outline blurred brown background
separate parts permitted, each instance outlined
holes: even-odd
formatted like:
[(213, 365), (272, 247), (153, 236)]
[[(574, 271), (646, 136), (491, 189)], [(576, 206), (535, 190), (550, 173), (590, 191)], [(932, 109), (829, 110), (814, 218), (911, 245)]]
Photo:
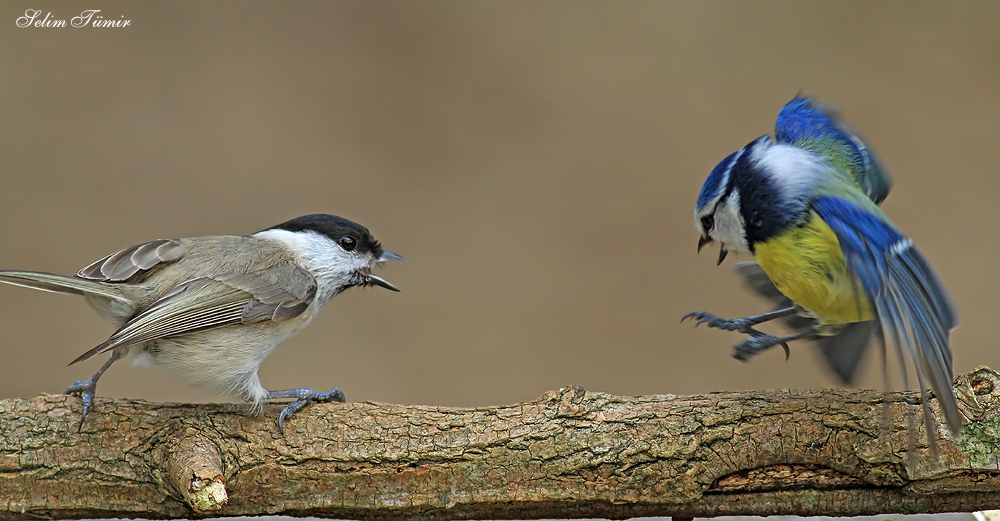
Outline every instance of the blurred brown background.
[[(715, 249), (698, 257), (692, 207), (701, 183), (718, 160), (772, 128), (778, 109), (799, 91), (831, 101), (870, 143), (896, 181), (884, 208), (935, 265), (959, 307), (963, 324), (953, 335), (956, 372), (1000, 364), (996, 346), (999, 235), (1000, 3), (441, 2), (125, 3), (4, 2), (0, 11), (0, 266), (68, 274), (119, 248), (161, 237), (251, 233), (300, 214), (328, 211), (359, 221), (409, 262), (388, 264), (380, 273), (404, 291), (353, 290), (335, 299), (309, 329), (269, 357), (261, 371), (268, 388), (340, 386), (351, 400), (453, 405), (484, 405), (521, 401), (570, 383), (621, 395), (834, 385), (807, 344), (796, 347), (788, 363), (778, 350), (744, 365), (730, 358), (730, 347), (740, 336), (677, 323), (685, 312), (702, 308), (733, 317), (767, 309), (744, 289), (727, 265), (715, 267)], [(99, 359), (69, 368), (65, 364), (112, 332), (81, 300), (2, 285), (0, 292), (0, 398), (58, 391), (97, 370)], [(120, 363), (101, 380), (98, 396), (201, 401), (219, 399), (211, 392), (187, 388), (161, 370), (145, 371)], [(131, 19), (128, 29), (17, 28), (14, 21), (30, 7), (68, 20), (84, 9), (101, 9), (106, 19)], [(881, 387), (874, 358), (859, 383)]]

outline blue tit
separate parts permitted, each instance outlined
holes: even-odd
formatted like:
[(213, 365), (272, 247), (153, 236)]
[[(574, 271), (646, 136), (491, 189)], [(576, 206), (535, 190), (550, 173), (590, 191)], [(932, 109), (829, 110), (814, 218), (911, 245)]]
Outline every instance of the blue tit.
[[(763, 135), (724, 159), (708, 176), (696, 201), (695, 220), (700, 233), (699, 249), (709, 242), (720, 242), (720, 264), (728, 252), (752, 254), (763, 275), (791, 305), (765, 314), (735, 319), (723, 319), (702, 311), (685, 315), (715, 328), (742, 332), (750, 337), (736, 346), (734, 356), (742, 360), (780, 344), (788, 354), (788, 341), (834, 336), (866, 345), (871, 337), (879, 338), (884, 349), (891, 344), (901, 367), (903, 385), (908, 388), (906, 360), (916, 367), (930, 447), (936, 458), (936, 438), (926, 388), (933, 389), (950, 431), (958, 436), (963, 422), (952, 387), (953, 375), (949, 333), (957, 325), (956, 314), (938, 278), (910, 239), (897, 230), (877, 205), (888, 195), (890, 181), (869, 149), (833, 115), (807, 98), (796, 97), (780, 111), (774, 137)], [(754, 327), (769, 320), (804, 318), (809, 327), (800, 327), (795, 334), (781, 338), (761, 332)], [(764, 295), (770, 291), (759, 275), (747, 278)]]
[[(779, 113), (775, 128), (776, 142), (789, 144), (815, 152), (851, 175), (856, 183), (874, 203), (879, 204), (887, 197), (892, 182), (869, 149), (828, 106), (817, 104), (805, 97), (797, 97), (784, 106)], [(826, 364), (843, 384), (851, 384), (871, 340), (880, 334), (874, 320), (843, 325), (833, 333), (817, 334), (813, 337)], [(736, 264), (734, 268), (751, 290), (770, 301), (779, 309), (786, 309), (794, 304), (777, 289), (757, 263), (750, 262)], [(818, 333), (816, 320), (797, 314), (785, 318), (783, 322), (791, 329), (809, 338), (808, 332)]]
[[(779, 113), (775, 128), (776, 141), (813, 151), (849, 174), (870, 199), (878, 205), (887, 196), (891, 183), (881, 166), (865, 144), (828, 107), (814, 104), (809, 98), (797, 97), (784, 106)], [(844, 383), (850, 383), (872, 336), (878, 333), (872, 321), (847, 323), (833, 331), (826, 327), (824, 332), (816, 320), (797, 314), (785, 318), (785, 323), (804, 337), (814, 337), (830, 367)], [(752, 290), (775, 303), (782, 310), (795, 304), (781, 293), (756, 263), (738, 263), (735, 268)], [(720, 251), (719, 264), (724, 259), (727, 250), (723, 247)]]

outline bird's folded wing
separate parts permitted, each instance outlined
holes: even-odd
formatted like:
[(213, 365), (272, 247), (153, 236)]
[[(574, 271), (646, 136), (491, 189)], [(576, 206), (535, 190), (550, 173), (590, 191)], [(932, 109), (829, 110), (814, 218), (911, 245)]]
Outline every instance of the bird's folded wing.
[(219, 281), (253, 295), (253, 299), (247, 305), (241, 318), (242, 323), (251, 323), (265, 320), (284, 321), (300, 315), (313, 300), (318, 289), (314, 277), (294, 264), (286, 263), (263, 270), (248, 273), (219, 276), (215, 277)]
[(883, 332), (883, 338), (894, 345), (900, 364), (907, 357), (914, 362), (921, 390), (929, 383), (937, 397), (952, 433), (961, 432), (961, 418), (952, 387), (952, 357), (948, 339), (950, 330), (957, 325), (956, 314), (938, 279), (911, 241), (874, 213), (865, 210), (853, 203), (836, 197), (820, 197), (812, 204), (813, 208), (837, 236), (849, 268), (870, 300)]
[(118, 347), (169, 337), (183, 335), (235, 324), (245, 324), (270, 320), (280, 322), (301, 315), (315, 297), (316, 285), (313, 277), (299, 267), (289, 264), (251, 273), (197, 278), (179, 285), (125, 323), (108, 340), (74, 360), (72, 364)]
[(103, 282), (124, 282), (141, 272), (145, 272), (159, 265), (177, 260), (187, 252), (187, 248), (183, 246), (179, 240), (171, 239), (159, 239), (121, 250), (91, 264), (78, 272), (76, 277)]

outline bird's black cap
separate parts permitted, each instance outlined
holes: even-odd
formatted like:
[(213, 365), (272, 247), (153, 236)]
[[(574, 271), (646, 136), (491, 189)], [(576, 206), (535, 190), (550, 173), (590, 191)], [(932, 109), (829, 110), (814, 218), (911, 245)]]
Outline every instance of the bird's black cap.
[(382, 248), (379, 242), (375, 240), (367, 228), (353, 221), (337, 216), (326, 214), (312, 214), (295, 218), (274, 226), (268, 229), (284, 230), (294, 232), (311, 231), (325, 236), (338, 243), (343, 245), (342, 240), (346, 237), (352, 237), (356, 242), (355, 249), (362, 252), (371, 252), (375, 258), (379, 258), (383, 252)]

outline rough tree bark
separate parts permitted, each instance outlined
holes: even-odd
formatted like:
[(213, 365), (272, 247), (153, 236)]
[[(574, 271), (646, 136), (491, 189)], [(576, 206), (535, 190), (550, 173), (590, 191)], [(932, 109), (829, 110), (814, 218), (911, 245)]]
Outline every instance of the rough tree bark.
[[(168, 518), (276, 514), (375, 519), (625, 518), (635, 516), (707, 516), (749, 514), (848, 515), (978, 510), (1000, 507), (999, 373), (982, 367), (958, 379), (957, 390), (966, 425), (959, 441), (937, 423), (942, 459), (931, 459), (922, 434), (914, 451), (909, 451), (905, 417), (919, 408), (916, 394), (890, 394), (887, 417), (883, 415), (884, 394), (875, 391), (785, 390), (683, 396), (620, 397), (571, 387), (547, 393), (533, 402), (491, 408), (453, 408), (362, 403), (312, 405), (297, 414), (282, 437), (275, 426), (276, 407), (260, 418), (237, 404), (182, 405), (99, 399), (81, 434), (76, 432), (80, 399), (59, 395), (0, 401), (0, 519), (108, 517)], [(923, 433), (922, 415), (914, 414), (918, 430)]]

